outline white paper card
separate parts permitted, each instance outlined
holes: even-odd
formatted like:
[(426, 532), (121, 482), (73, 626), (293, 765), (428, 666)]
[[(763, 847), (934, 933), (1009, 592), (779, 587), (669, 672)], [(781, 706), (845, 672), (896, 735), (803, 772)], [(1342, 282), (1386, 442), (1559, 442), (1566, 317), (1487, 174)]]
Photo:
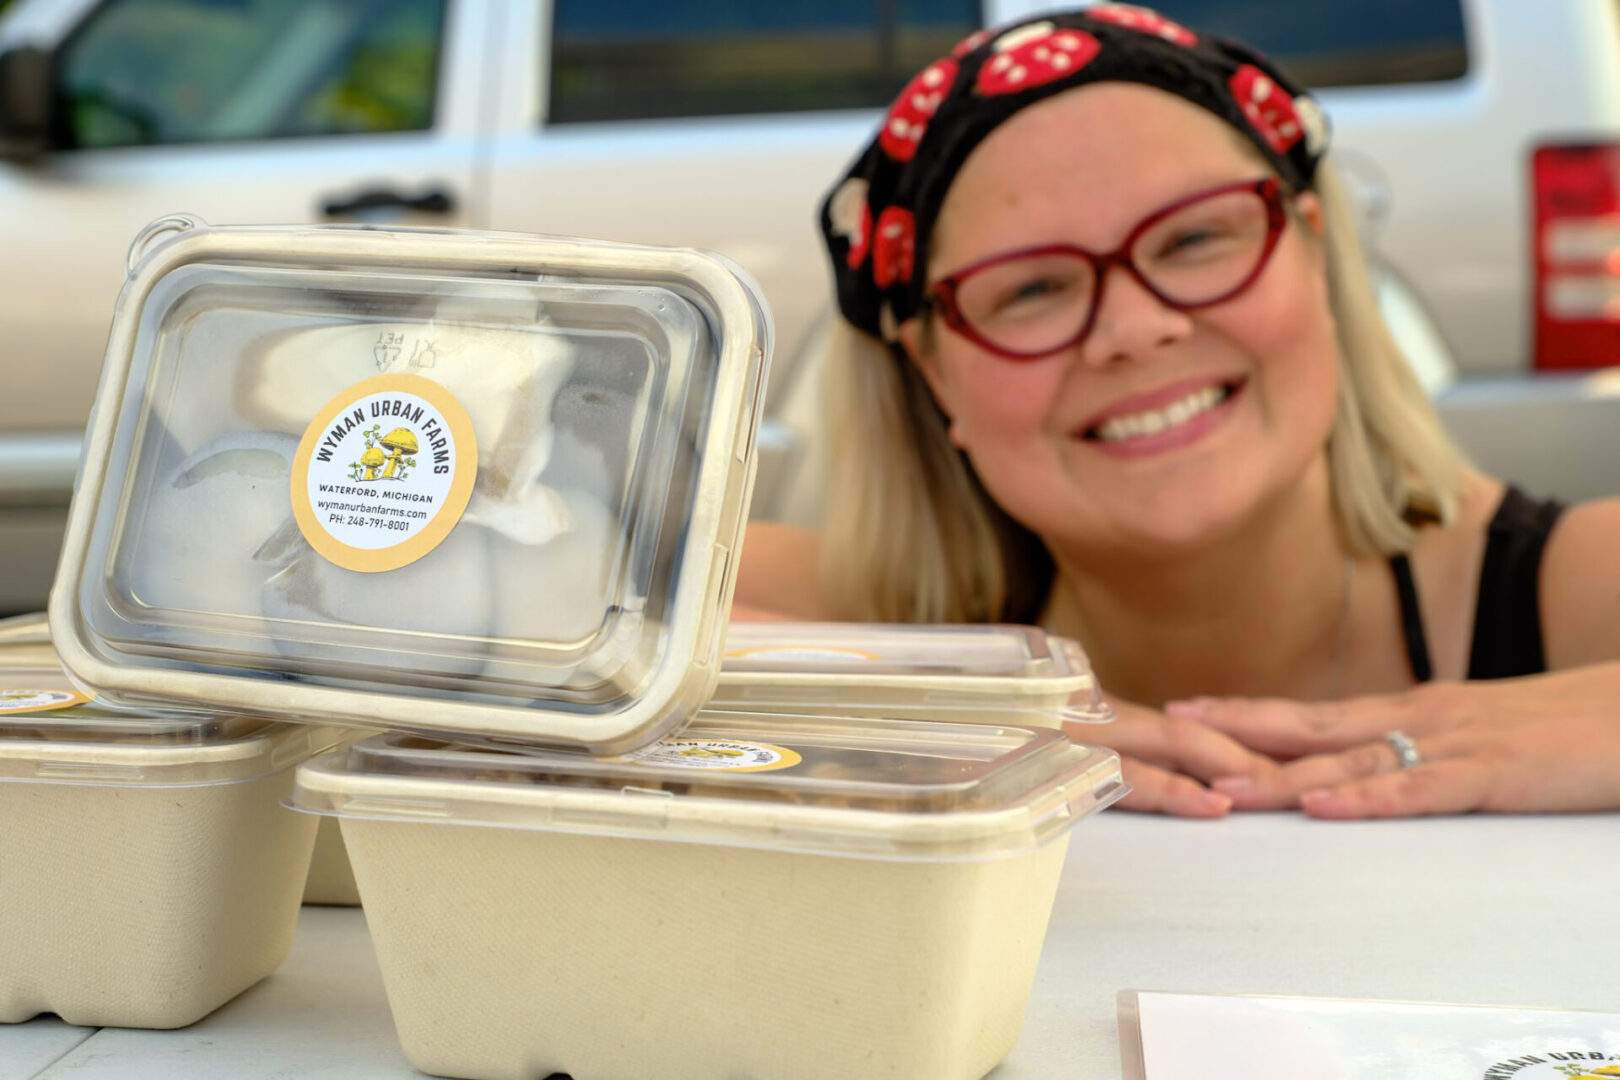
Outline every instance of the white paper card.
[(1350, 1000), (1122, 991), (1119, 995), (1120, 1044), (1125, 1080), (1388, 1080), (1620, 1080), (1620, 1014), (1497, 1007)]

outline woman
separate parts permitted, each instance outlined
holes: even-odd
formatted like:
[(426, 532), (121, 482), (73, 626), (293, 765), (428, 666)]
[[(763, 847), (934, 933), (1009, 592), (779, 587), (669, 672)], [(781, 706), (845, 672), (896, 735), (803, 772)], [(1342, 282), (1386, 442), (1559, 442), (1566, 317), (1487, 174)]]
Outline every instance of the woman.
[(750, 530), (737, 597), (744, 610), (852, 620), (1037, 622), (1082, 641), (1123, 719), (1109, 730), (1076, 733), (1123, 752), (1136, 808), (1218, 817), (1232, 807), (1300, 806), (1318, 816), (1620, 807), (1620, 500), (1565, 509), (1536, 502), (1471, 469), (1452, 445), (1380, 320), (1341, 190), (1323, 156), (1326, 126), (1312, 100), (1254, 52), (1127, 4), (1103, 4), (973, 37), (915, 77), (822, 211), (845, 326), (826, 403), (833, 460), (824, 537), (765, 526)]

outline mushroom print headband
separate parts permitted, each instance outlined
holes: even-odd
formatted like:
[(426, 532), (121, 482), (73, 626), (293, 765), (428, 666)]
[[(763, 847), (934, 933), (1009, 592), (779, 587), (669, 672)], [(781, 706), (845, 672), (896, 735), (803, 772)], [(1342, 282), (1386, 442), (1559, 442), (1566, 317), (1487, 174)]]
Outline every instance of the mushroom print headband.
[(1326, 121), (1316, 102), (1259, 54), (1231, 40), (1193, 32), (1144, 7), (1103, 2), (1076, 12), (1052, 14), (1006, 28), (977, 32), (911, 79), (889, 110), (879, 131), (821, 207), (821, 230), (833, 262), (840, 310), (852, 324), (887, 341), (895, 340), (897, 326), (917, 314), (924, 286), (927, 243), (948, 187), (972, 150), (994, 129), (1022, 108), (1078, 86), (1105, 81), (1133, 82), (1165, 90), (1208, 110), (1248, 138), (1292, 191), (1309, 189), (1326, 143)]

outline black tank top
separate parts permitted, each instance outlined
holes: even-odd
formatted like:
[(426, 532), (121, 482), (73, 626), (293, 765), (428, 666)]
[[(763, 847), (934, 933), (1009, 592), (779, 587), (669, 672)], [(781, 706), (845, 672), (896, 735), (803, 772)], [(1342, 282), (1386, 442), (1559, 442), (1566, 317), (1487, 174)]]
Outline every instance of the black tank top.
[[(1482, 563), (1467, 679), (1489, 679), (1541, 673), (1546, 668), (1539, 608), (1539, 569), (1546, 542), (1563, 506), (1555, 500), (1537, 503), (1515, 487), (1508, 488), (1488, 528), (1486, 546)], [(1410, 562), (1404, 554), (1389, 559), (1396, 581), (1403, 630), (1413, 677), (1420, 682), (1430, 681), (1433, 674)]]

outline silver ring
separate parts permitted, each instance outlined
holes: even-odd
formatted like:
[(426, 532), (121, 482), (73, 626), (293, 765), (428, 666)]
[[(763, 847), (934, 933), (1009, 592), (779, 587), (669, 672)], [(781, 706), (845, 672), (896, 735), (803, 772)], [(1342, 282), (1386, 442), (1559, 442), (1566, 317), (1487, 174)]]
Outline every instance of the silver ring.
[(1409, 770), (1423, 763), (1423, 757), (1413, 739), (1403, 732), (1397, 730), (1386, 733), (1384, 739), (1396, 753), (1399, 769)]

